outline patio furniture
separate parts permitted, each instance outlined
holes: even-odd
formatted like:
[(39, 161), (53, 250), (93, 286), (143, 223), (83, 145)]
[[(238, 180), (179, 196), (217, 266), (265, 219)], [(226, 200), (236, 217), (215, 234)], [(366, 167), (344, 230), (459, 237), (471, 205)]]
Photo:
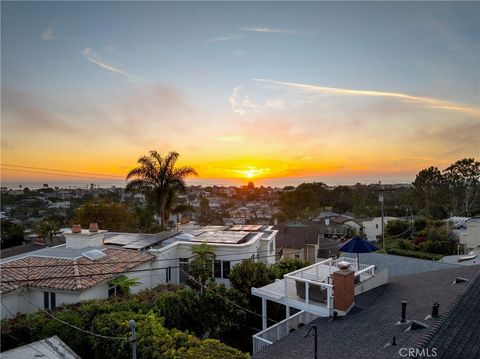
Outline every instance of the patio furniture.
[[(326, 303), (327, 301), (327, 289), (322, 287), (319, 285), (317, 285), (309, 283), (309, 301), (313, 301), (321, 303)], [(306, 299), (305, 293), (306, 283), (301, 281), (295, 281), (296, 287), (296, 291), (298, 296), (303, 299)]]

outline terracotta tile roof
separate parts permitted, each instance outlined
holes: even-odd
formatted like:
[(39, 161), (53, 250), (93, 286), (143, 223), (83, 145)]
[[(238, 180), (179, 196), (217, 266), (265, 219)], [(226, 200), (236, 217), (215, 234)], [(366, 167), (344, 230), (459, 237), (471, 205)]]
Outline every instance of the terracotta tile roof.
[(103, 252), (107, 255), (99, 260), (93, 261), (82, 256), (74, 259), (66, 259), (35, 256), (35, 254), (13, 261), (1, 264), (1, 274), (0, 293), (4, 294), (22, 287), (31, 287), (62, 290), (77, 291), (83, 291), (126, 271), (130, 270), (146, 262), (154, 260), (155, 256), (151, 254), (129, 250), (121, 249), (106, 248)]

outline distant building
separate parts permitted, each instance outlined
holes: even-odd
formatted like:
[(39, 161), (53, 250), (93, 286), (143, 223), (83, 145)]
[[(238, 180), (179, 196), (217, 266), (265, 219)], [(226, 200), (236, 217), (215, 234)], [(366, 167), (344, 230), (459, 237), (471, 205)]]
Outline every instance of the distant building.
[(475, 217), (465, 222), (467, 227), (466, 236), (467, 237), (464, 237), (465, 242), (464, 243), (467, 249), (468, 250), (466, 251), (475, 249), (480, 247), (480, 217)]
[[(363, 220), (362, 223), (366, 237), (370, 241), (375, 241), (381, 238), (382, 232), (382, 217), (376, 217), (368, 220)], [(396, 217), (389, 217), (385, 216), (383, 221), (385, 229), (388, 222), (394, 220), (400, 220)]]
[[(327, 226), (319, 223), (314, 223), (298, 221), (293, 221), (288, 223), (276, 225), (273, 228), (278, 231), (276, 237), (276, 245), (278, 250), (282, 253), (283, 257), (294, 259), (301, 259), (315, 264), (318, 258), (326, 258), (333, 257), (338, 255), (337, 242), (325, 236), (331, 228), (327, 228)], [(340, 225), (336, 228), (342, 228)]]

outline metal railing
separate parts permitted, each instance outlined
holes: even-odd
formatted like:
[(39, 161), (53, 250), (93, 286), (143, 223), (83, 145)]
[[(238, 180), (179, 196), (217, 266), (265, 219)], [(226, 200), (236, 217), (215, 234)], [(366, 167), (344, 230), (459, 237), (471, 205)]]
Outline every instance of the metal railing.
[(306, 324), (318, 317), (314, 314), (303, 311), (301, 311), (286, 319), (252, 336), (253, 342), (253, 354), (255, 354), (262, 350), (267, 346), (272, 344), (277, 341), (291, 333), (293, 331), (297, 329), (300, 323)]

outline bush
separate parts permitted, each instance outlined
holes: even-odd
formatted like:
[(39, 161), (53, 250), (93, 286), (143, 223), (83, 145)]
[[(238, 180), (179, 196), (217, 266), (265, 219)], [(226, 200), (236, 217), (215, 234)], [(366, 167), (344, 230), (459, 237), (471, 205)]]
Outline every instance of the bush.
[(385, 228), (385, 232), (386, 236), (401, 236), (403, 235), (404, 237), (408, 236), (409, 230), (409, 225), (407, 222), (400, 220), (393, 220), (388, 222)]
[(298, 259), (294, 259), (286, 258), (276, 263), (270, 268), (272, 272), (273, 273), (271, 275), (275, 278), (279, 279), (283, 278), (283, 275), (305, 267), (309, 265), (309, 263), (305, 261)]
[(248, 297), (250, 296), (252, 287), (261, 287), (274, 281), (274, 277), (272, 273), (269, 269), (266, 264), (260, 262), (256, 262), (252, 260), (244, 260), (232, 268), (229, 278), (233, 288), (237, 289)]
[(438, 260), (444, 257), (442, 255), (429, 253), (417, 251), (400, 249), (396, 248), (397, 249), (393, 248), (388, 250), (388, 254), (394, 255), (398, 255), (408, 257), (412, 257), (421, 259), (434, 260)]

